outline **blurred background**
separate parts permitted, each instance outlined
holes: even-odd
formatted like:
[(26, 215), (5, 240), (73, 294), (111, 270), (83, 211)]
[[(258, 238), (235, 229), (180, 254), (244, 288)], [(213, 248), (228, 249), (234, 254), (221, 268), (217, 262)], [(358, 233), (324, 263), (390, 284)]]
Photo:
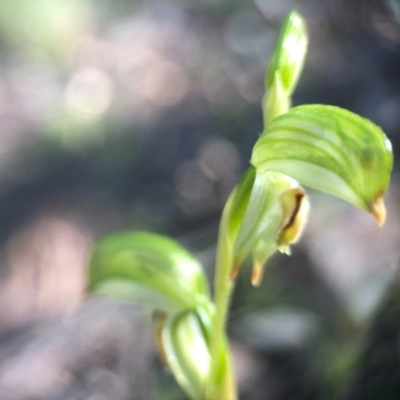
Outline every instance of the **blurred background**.
[[(211, 279), (219, 218), (227, 196), (248, 165), (251, 149), (262, 129), (261, 99), (264, 89), (264, 72), (283, 17), (294, 8), (301, 12), (308, 23), (310, 39), (309, 54), (293, 104), (320, 103), (342, 106), (374, 121), (389, 135), (397, 155), (400, 143), (400, 2), (396, 0), (96, 0), (1, 0), (0, 9), (0, 400), (178, 400), (186, 398), (154, 354), (149, 315), (138, 306), (121, 304), (105, 299), (86, 297), (85, 271), (92, 244), (102, 235), (119, 230), (146, 230), (170, 235), (198, 255)], [(380, 230), (371, 216), (329, 196), (310, 192), (312, 211), (303, 239), (294, 248), (292, 257), (277, 255), (270, 262), (260, 289), (251, 288), (249, 266), (241, 272), (233, 301), (229, 328), (241, 398), (251, 400), (400, 399), (400, 290), (398, 281), (400, 225), (400, 179), (396, 163), (392, 183), (386, 199), (389, 219)]]

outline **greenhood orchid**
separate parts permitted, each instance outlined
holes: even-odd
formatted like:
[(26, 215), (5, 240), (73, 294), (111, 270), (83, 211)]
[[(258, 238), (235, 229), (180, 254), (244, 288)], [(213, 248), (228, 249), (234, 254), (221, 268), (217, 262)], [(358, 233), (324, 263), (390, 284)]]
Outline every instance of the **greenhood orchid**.
[(308, 198), (302, 185), (340, 197), (374, 216), (380, 226), (384, 223), (386, 215), (383, 198), (388, 187), (393, 161), (391, 144), (381, 129), (370, 121), (341, 108), (325, 105), (303, 105), (291, 108), (291, 96), (296, 87), (303, 67), (307, 49), (308, 38), (304, 19), (296, 12), (291, 12), (285, 20), (265, 78), (266, 93), (262, 101), (264, 129), (253, 149), (249, 167), (227, 200), (220, 223), (215, 270), (214, 297), (211, 297), (203, 270), (193, 256), (172, 240), (155, 234), (143, 233), (120, 233), (101, 240), (94, 248), (89, 271), (90, 289), (95, 292), (130, 301), (140, 302), (155, 310), (161, 311), (155, 319), (156, 342), (161, 356), (191, 400), (237, 400), (237, 391), (233, 376), (226, 330), (227, 317), (231, 296), (237, 275), (248, 256), (253, 260), (252, 283), (256, 286), (261, 283), (264, 265), (270, 256), (277, 251), (290, 255), (290, 246), (299, 239), (304, 228), (310, 207)]

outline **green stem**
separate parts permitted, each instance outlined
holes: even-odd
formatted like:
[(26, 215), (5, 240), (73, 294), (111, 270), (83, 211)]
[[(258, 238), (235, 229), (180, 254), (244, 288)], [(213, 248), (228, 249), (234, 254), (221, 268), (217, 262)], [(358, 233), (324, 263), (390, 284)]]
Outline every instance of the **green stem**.
[(223, 215), (219, 236), (217, 254), (215, 280), (215, 293), (214, 297), (215, 305), (215, 312), (213, 320), (213, 335), (211, 341), (211, 352), (212, 362), (210, 375), (207, 390), (207, 400), (237, 400), (237, 395), (235, 380), (233, 374), (229, 349), (228, 341), (226, 337), (226, 326), (231, 297), (234, 286), (234, 280), (231, 279), (232, 263), (232, 252), (228, 240), (228, 236), (224, 226), (224, 217)]

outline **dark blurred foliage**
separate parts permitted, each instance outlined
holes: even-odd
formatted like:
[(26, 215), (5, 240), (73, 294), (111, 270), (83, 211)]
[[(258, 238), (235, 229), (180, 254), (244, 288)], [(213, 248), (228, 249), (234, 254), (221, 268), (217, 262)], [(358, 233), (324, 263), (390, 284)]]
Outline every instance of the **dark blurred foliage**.
[[(173, 236), (198, 255), (211, 279), (219, 215), (228, 194), (247, 166), (252, 147), (262, 128), (261, 101), (265, 68), (281, 22), (287, 12), (297, 8), (309, 22), (310, 50), (294, 103), (324, 103), (345, 107), (380, 124), (394, 144), (395, 155), (399, 150), (400, 102), (400, 5), (398, 0), (234, 0), (118, 0), (1, 0), (0, 5), (0, 227), (0, 399), (91, 399), (184, 399), (168, 371), (158, 363), (151, 345), (150, 319), (140, 307), (117, 304), (109, 300), (87, 299), (85, 292), (85, 268), (94, 239), (115, 230), (148, 230)], [(291, 257), (276, 255), (269, 264), (263, 284), (258, 290), (251, 287), (248, 267), (241, 272), (232, 307), (229, 330), (242, 398), (247, 400), (400, 399), (398, 386), (400, 322), (397, 275), (399, 256), (399, 181), (396, 163), (392, 186), (387, 197), (389, 218), (384, 229), (378, 229), (371, 217), (340, 201), (318, 193), (311, 193), (312, 213), (303, 239)]]
[(381, 306), (369, 330), (369, 334), (365, 343), (364, 350), (358, 359), (356, 372), (344, 398), (352, 400), (364, 399), (383, 398), (387, 399), (396, 398), (400, 392), (399, 345), (399, 341), (398, 322), (400, 318), (399, 295), (399, 287), (397, 285)]

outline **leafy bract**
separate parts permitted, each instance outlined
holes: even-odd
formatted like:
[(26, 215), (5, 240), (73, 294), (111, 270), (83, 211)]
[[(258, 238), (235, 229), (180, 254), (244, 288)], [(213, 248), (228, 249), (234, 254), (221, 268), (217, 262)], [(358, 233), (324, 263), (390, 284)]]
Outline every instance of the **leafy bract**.
[(254, 147), (251, 162), (260, 173), (271, 171), (279, 172), (288, 175), (302, 184), (338, 196), (363, 209), (372, 213), (380, 224), (384, 223), (385, 213), (382, 197), (388, 187), (393, 161), (392, 151), (390, 142), (381, 129), (370, 121), (341, 108), (324, 105), (304, 105), (293, 108), (285, 114), (273, 120), (261, 136)]
[(136, 233), (123, 233), (111, 235), (99, 241), (95, 246), (90, 263), (89, 276), (90, 289), (96, 292), (127, 300), (142, 302), (156, 308), (164, 309), (168, 311), (192, 307), (209, 302), (209, 296), (208, 285), (201, 266), (191, 254), (174, 241), (163, 236), (149, 233), (138, 232)]

